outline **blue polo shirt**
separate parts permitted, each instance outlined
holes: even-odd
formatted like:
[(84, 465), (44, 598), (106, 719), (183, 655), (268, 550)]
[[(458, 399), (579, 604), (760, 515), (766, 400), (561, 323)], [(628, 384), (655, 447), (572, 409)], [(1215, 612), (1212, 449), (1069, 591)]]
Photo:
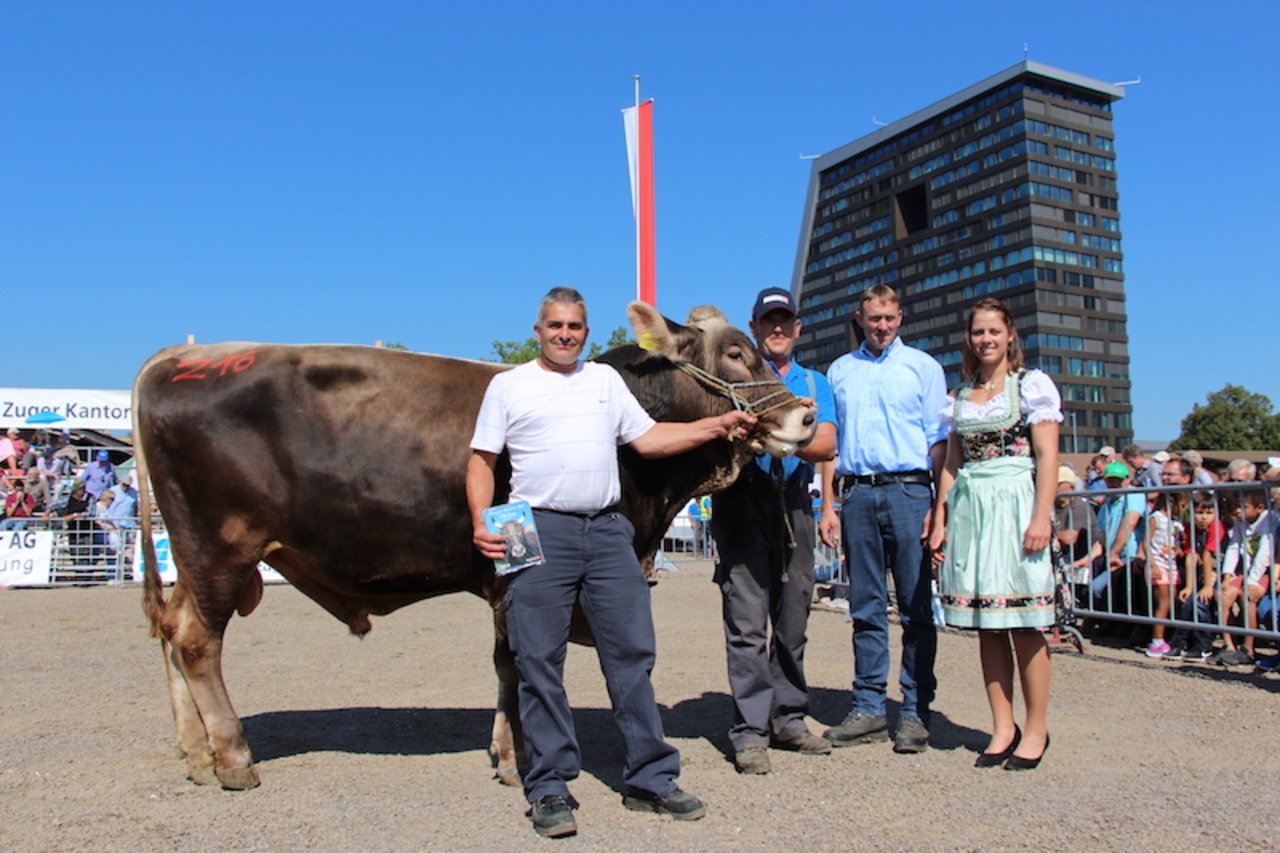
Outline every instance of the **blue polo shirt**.
[[(797, 397), (813, 398), (817, 406), (817, 423), (837, 423), (831, 387), (826, 377), (814, 370), (808, 368), (793, 359), (785, 375), (778, 378)], [(813, 479), (814, 465), (793, 455), (781, 460), (784, 474), (788, 482), (802, 481), (807, 484)], [(770, 472), (774, 457), (768, 454), (757, 454), (756, 463), (766, 473)], [(777, 367), (766, 360), (777, 375)]]

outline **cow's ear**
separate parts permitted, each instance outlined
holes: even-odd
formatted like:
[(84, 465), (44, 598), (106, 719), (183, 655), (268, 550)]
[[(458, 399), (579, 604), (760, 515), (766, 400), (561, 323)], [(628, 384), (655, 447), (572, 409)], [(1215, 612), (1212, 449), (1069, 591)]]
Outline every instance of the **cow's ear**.
[(682, 360), (680, 353), (680, 340), (688, 330), (684, 327), (667, 319), (652, 306), (642, 301), (637, 300), (628, 304), (627, 313), (632, 325), (636, 340), (642, 349), (653, 354), (664, 356), (673, 361)]

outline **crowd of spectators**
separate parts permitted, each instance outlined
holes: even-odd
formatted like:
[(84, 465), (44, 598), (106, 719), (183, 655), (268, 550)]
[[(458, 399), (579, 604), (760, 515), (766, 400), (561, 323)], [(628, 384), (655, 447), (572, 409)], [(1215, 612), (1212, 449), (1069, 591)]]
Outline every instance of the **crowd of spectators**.
[(35, 430), (25, 435), (17, 429), (9, 428), (0, 440), (0, 490), (4, 510), (0, 530), (21, 530), (38, 523), (41, 527), (67, 530), (72, 552), (81, 555), (81, 561), (104, 563), (121, 549), (121, 532), (136, 526), (137, 494), (131, 475), (118, 472), (105, 448), (93, 451), (87, 464), (81, 465), (80, 451), (72, 445), (70, 431)]
[[(1261, 467), (1244, 459), (1232, 460), (1220, 474), (1208, 470), (1197, 451), (1147, 453), (1132, 444), (1119, 452), (1105, 446), (1091, 459), (1082, 477), (1065, 464), (1059, 473), (1059, 494), (1056, 510), (1057, 547), (1077, 591), (1077, 603), (1099, 612), (1177, 619), (1190, 624), (1169, 632), (1161, 625), (1133, 627), (1124, 621), (1098, 620), (1086, 624), (1086, 630), (1097, 637), (1119, 632), (1150, 658), (1171, 658), (1229, 666), (1255, 666), (1266, 671), (1276, 669), (1280, 656), (1258, 657), (1256, 637), (1220, 630), (1229, 627), (1277, 631), (1275, 552), (1280, 542), (1280, 466)], [(1256, 484), (1252, 487), (1222, 487), (1222, 483)], [(1091, 498), (1090, 491), (1138, 489), (1139, 491), (1108, 491)], [(1205, 487), (1158, 490), (1162, 487)]]

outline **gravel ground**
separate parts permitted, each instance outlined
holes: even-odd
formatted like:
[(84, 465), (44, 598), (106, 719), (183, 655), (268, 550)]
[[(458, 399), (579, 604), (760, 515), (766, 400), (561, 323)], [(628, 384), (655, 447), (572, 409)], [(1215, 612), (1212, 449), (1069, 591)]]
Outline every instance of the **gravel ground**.
[[(705, 562), (664, 577), (654, 594), (660, 646), (655, 682), (669, 736), (683, 752), (682, 786), (706, 800), (709, 816), (693, 824), (628, 812), (620, 806), (620, 744), (592, 650), (571, 648), (567, 678), (583, 751), (583, 775), (572, 787), (581, 804), (578, 837), (554, 842), (533, 836), (519, 791), (495, 783), (486, 752), (497, 682), (490, 668), (491, 622), (485, 604), (465, 595), (425, 602), (380, 620), (362, 642), (290, 587), (270, 587), (257, 613), (230, 626), (223, 666), (264, 782), (256, 791), (230, 792), (193, 786), (172, 751), (173, 732), (158, 642), (148, 639), (137, 587), (0, 591), (0, 816), (0, 850), (516, 850), (535, 844), (606, 850), (1022, 850), (1033, 849), (1206, 850), (1276, 849), (1280, 842), (1280, 764), (1275, 760), (1280, 677), (1149, 660), (1124, 649), (1054, 654), (1053, 746), (1040, 770), (1022, 775), (971, 767), (989, 724), (973, 637), (946, 632), (940, 640), (933, 748), (922, 756), (895, 756), (887, 745), (858, 746), (815, 758), (774, 751), (772, 776), (739, 778), (726, 756), (729, 717), (718, 596)], [(849, 625), (838, 612), (813, 612), (808, 659), (815, 731), (844, 717), (851, 675)]]

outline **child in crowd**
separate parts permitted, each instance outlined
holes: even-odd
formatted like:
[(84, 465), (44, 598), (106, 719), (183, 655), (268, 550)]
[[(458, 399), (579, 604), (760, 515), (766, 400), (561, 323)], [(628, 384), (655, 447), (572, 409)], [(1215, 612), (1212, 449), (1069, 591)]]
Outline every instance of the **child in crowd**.
[[(1232, 525), (1224, 558), (1221, 588), (1221, 621), (1225, 624), (1234, 605), (1239, 601), (1246, 615), (1245, 626), (1256, 630), (1258, 603), (1270, 588), (1277, 527), (1276, 513), (1267, 510), (1267, 495), (1261, 490), (1248, 490), (1240, 498), (1240, 517)], [(1209, 660), (1225, 666), (1253, 664), (1255, 641), (1254, 636), (1245, 636), (1242, 649), (1238, 648), (1231, 633), (1224, 633), (1225, 648)]]
[[(1180, 620), (1208, 624), (1214, 622), (1211, 607), (1215, 597), (1217, 564), (1226, 534), (1225, 527), (1217, 517), (1217, 506), (1215, 500), (1206, 494), (1196, 496), (1193, 507), (1193, 528), (1184, 532), (1184, 584), (1178, 595)], [(1209, 631), (1178, 628), (1170, 641), (1171, 649), (1167, 656), (1179, 656), (1188, 661), (1204, 661), (1212, 655), (1212, 635)]]
[[(1145, 573), (1147, 584), (1152, 588), (1154, 599), (1154, 611), (1151, 615), (1156, 619), (1168, 619), (1171, 607), (1171, 591), (1178, 586), (1180, 553), (1183, 534), (1183, 523), (1175, 517), (1179, 514), (1174, 495), (1152, 493), (1149, 497), (1152, 508), (1148, 517), (1147, 530)], [(1160, 623), (1152, 626), (1152, 639), (1145, 649), (1147, 657), (1162, 658), (1170, 654), (1171, 648), (1164, 638), (1166, 627)]]

